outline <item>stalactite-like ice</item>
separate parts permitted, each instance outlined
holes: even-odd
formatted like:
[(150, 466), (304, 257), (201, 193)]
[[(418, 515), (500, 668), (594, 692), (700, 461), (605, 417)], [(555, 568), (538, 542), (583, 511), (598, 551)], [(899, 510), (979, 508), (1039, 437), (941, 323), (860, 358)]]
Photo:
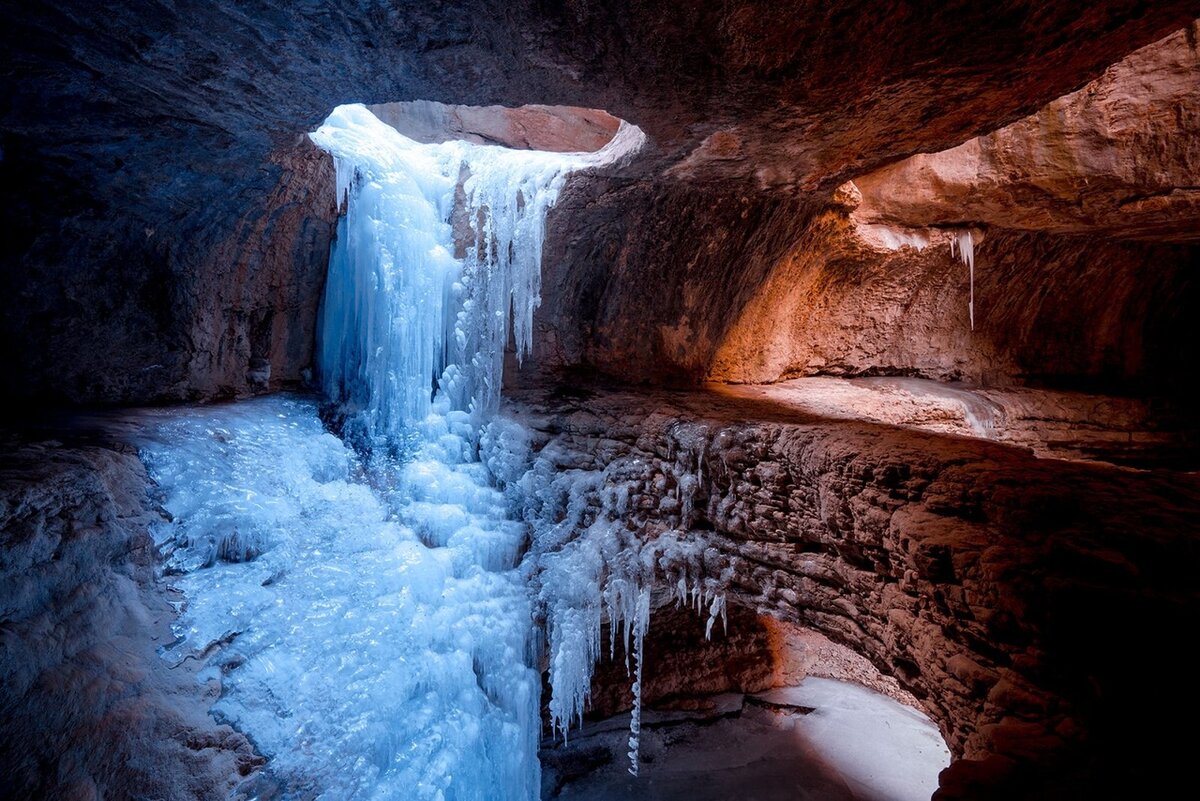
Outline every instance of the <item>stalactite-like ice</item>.
[(974, 331), (974, 269), (975, 265), (974, 250), (974, 237), (971, 230), (967, 229), (953, 232), (950, 244), (952, 257), (957, 255), (968, 268), (969, 272), (969, 302), (968, 306), (970, 329)]
[[(580, 723), (589, 700), (591, 680), (597, 660), (615, 657), (619, 637), (632, 684), (634, 705), (629, 742), (630, 773), (638, 774), (644, 641), (651, 624), (653, 604), (671, 601), (694, 608), (699, 616), (707, 615), (706, 632), (711, 637), (717, 619), (725, 620), (725, 589), (732, 576), (732, 566), (705, 542), (703, 533), (689, 529), (695, 514), (694, 503), (704, 481), (710, 433), (705, 425), (676, 423), (666, 433), (669, 458), (651, 466), (634, 459), (618, 459), (601, 470), (582, 469), (572, 463), (574, 456), (551, 444), (534, 454), (524, 425), (503, 416), (490, 422), (483, 431), (480, 447), (489, 470), (531, 527), (533, 540), (521, 567), (535, 585), (537, 606), (545, 620), (549, 654), (550, 714), (553, 727), (565, 736), (571, 726)], [(664, 497), (651, 525), (632, 500), (649, 492), (644, 485), (646, 474), (657, 475), (655, 492)], [(604, 624), (608, 624), (609, 642), (601, 641)]]
[(624, 123), (611, 142), (596, 153), (556, 153), (514, 150), (455, 141), (430, 146), (414, 142), (376, 118), (364, 105), (339, 106), (311, 138), (335, 157), (338, 202), (347, 206), (333, 250), (320, 324), (319, 368), (325, 393), (351, 411), (352, 424), (372, 443), (403, 441), (431, 410), (435, 392), (443, 397), (449, 409), (468, 412), (476, 424), (498, 405), (505, 347), (511, 331), (521, 360), (532, 347), (532, 315), (539, 303), (546, 210), (553, 206), (570, 171), (613, 162), (637, 150), (645, 139), (640, 129)]

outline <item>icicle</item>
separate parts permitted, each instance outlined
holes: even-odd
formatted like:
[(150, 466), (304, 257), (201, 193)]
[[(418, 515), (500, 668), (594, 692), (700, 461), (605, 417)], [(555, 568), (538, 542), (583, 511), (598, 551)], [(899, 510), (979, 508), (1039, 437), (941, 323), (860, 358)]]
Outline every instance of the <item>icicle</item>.
[(955, 231), (950, 243), (952, 257), (958, 255), (961, 260), (969, 269), (969, 302), (968, 307), (969, 313), (970, 329), (974, 331), (974, 243), (972, 231), (968, 230)]
[(635, 675), (632, 686), (633, 704), (631, 715), (630, 736), (628, 742), (630, 750), (628, 756), (630, 761), (629, 772), (634, 777), (638, 776), (639, 766), (642, 696), (642, 685), (645, 635), (649, 628), (650, 606), (650, 592), (648, 588), (643, 588), (638, 592), (634, 648)]
[(705, 639), (711, 640), (712, 631), (715, 621), (720, 617), (727, 635), (727, 625), (725, 611), (725, 597), (723, 593), (714, 593), (709, 609), (709, 616), (706, 624)]

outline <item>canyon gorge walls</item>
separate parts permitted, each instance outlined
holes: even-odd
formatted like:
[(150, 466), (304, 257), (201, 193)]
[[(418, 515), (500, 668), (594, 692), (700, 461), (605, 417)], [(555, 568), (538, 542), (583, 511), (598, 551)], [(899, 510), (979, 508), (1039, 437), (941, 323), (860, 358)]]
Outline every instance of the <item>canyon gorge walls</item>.
[[(403, 133), (558, 150), (595, 149), (626, 119), (648, 134), (636, 157), (571, 176), (549, 215), (532, 359), (505, 377), (513, 398), (504, 412), (529, 422), (541, 457), (563, 470), (608, 471), (638, 485), (630, 521), (644, 537), (675, 526), (709, 539), (729, 576), (735, 635), (720, 646), (721, 667), (689, 673), (679, 654), (700, 652), (685, 615), (666, 614), (651, 651), (668, 667), (646, 685), (651, 700), (672, 699), (685, 676), (709, 692), (765, 686), (771, 635), (752, 626), (767, 617), (816, 629), (862, 656), (934, 716), (958, 760), (942, 778), (942, 798), (1061, 798), (1077, 791), (1143, 793), (1188, 765), (1179, 743), (1161, 743), (1173, 715), (1192, 715), (1174, 651), (1196, 624), (1196, 474), (1033, 457), (1095, 455), (1070, 430), (1150, 441), (1138, 464), (1148, 464), (1186, 416), (1198, 348), (1192, 318), (1200, 296), (1200, 35), (1194, 2), (1114, 0), (1085, 4), (969, 3), (927, 9), (881, 0), (783, 5), (762, 0), (683, 4), (662, 0), (428, 4), (409, 2), (4, 3), (0, 200), (9, 214), (0, 252), (4, 401), (29, 406), (165, 403), (240, 397), (304, 385), (312, 374), (316, 321), (338, 215), (332, 161), (307, 138), (336, 105), (362, 101)], [(42, 617), (37, 587), (13, 584), (4, 622), (27, 638), (78, 626), (5, 684), (36, 700), (45, 680), (120, 674), (97, 690), (109, 721), (54, 719), (60, 730), (171, 723), (172, 772), (197, 771), (197, 797), (260, 764), (248, 741), (206, 718), (120, 705), (125, 695), (177, 695), (170, 682), (145, 693), (144, 654), (100, 647), (170, 615), (150, 598), (152, 499), (136, 494), (149, 480), (129, 451), (46, 437), (6, 440), (4, 559), (73, 603)], [(1014, 392), (1025, 385), (1126, 395), (1054, 398), (1020, 395), (1031, 434), (1008, 445), (806, 413), (747, 396), (666, 392), (666, 387), (884, 375), (967, 381)], [(681, 422), (702, 431), (708, 468), (695, 484), (695, 520), (674, 519), (664, 505)], [(606, 714), (629, 705), (625, 683), (601, 672), (594, 696)], [(80, 768), (80, 776), (113, 770), (121, 749)], [(1105, 415), (1125, 403), (1133, 421), (1106, 429)], [(1194, 447), (1172, 464), (1194, 465)], [(22, 732), (37, 722), (11, 714)]]

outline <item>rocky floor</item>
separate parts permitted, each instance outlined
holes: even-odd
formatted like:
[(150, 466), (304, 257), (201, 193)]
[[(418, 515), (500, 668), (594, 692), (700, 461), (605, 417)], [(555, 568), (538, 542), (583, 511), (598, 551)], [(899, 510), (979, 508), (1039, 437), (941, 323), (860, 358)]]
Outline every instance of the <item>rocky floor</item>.
[(798, 685), (758, 694), (717, 696), (708, 709), (687, 712), (647, 713), (643, 719), (641, 765), (638, 778), (629, 775), (626, 755), (628, 715), (587, 725), (565, 744), (543, 752), (544, 798), (601, 801), (644, 799), (651, 801), (723, 801), (734, 798), (755, 801), (924, 801), (936, 790), (938, 774), (951, 758), (936, 727), (923, 714), (858, 685), (821, 678), (806, 678)]
[[(627, 524), (647, 541), (681, 528), (706, 541), (705, 570), (727, 576), (732, 600), (766, 615), (812, 627), (862, 654), (916, 697), (944, 734), (957, 760), (943, 776), (939, 798), (1054, 798), (1081, 788), (1137, 790), (1172, 775), (1171, 744), (1132, 742), (1127, 732), (1155, 730), (1178, 699), (1159, 677), (1156, 660), (1114, 658), (1114, 647), (1122, 654), (1153, 654), (1195, 623), (1200, 605), (1192, 569), (1199, 557), (1200, 475), (1040, 457), (1029, 449), (971, 437), (872, 422), (858, 411), (832, 420), (827, 407), (878, 390), (853, 384), (823, 406), (709, 392), (639, 392), (581, 387), (513, 393), (507, 411), (537, 431), (532, 467), (522, 485), (529, 498), (544, 492), (536, 477), (568, 470), (594, 472), (629, 489)], [(910, 424), (920, 396), (905, 388)], [(589, 500), (597, 515), (611, 513), (600, 495)], [(953, 395), (961, 432), (965, 427), (961, 399)]]
[[(1003, 412), (995, 420), (1032, 419), (1026, 394), (1004, 395), (881, 382), (808, 383), (758, 390), (676, 393), (574, 387), (517, 391), (504, 411), (534, 427), (536, 454), (562, 468), (596, 470), (639, 483), (629, 520), (649, 535), (682, 522), (658, 496), (675, 491), (670, 478), (703, 465), (688, 524), (731, 570), (730, 601), (767, 619), (808, 627), (852, 649), (899, 686), (877, 688), (916, 701), (943, 732), (956, 761), (943, 775), (939, 798), (1063, 797), (1064, 787), (1142, 788), (1173, 777), (1172, 745), (1130, 734), (1161, 730), (1169, 713), (1189, 714), (1187, 698), (1161, 677), (1164, 652), (1200, 619), (1196, 583), (1200, 477), (1193, 473), (1036, 457), (1042, 444), (1017, 446), (981, 439), (968, 416), (977, 401)], [(0, 743), (4, 797), (115, 798), (134, 794), (175, 799), (218, 797), (262, 761), (244, 737), (207, 717), (210, 698), (186, 665), (170, 671), (155, 652), (173, 615), (162, 585), (154, 580), (150, 525), (159, 515), (145, 472), (132, 450), (97, 438), (6, 435), (0, 483), (0, 678), (4, 686)], [(742, 716), (760, 728), (727, 737), (703, 726), (682, 738), (701, 751), (741, 737), (777, 768), (784, 764), (762, 708)], [(819, 671), (783, 661), (755, 674), (750, 695)], [(743, 640), (776, 655), (791, 634), (766, 630)], [(858, 792), (853, 783), (812, 768), (835, 792)], [(680, 786), (687, 786), (688, 757), (678, 748)], [(897, 401), (887, 423), (873, 421), (891, 401)]]

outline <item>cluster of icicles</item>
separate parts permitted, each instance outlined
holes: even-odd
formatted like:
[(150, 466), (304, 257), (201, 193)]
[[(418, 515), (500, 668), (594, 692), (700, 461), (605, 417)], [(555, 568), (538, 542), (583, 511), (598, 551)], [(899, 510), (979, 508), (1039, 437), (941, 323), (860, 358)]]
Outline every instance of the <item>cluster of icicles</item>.
[[(477, 424), (498, 407), (505, 349), (511, 328), (519, 361), (532, 350), (532, 314), (540, 303), (541, 265), (546, 218), (570, 172), (612, 162), (640, 149), (645, 134), (624, 122), (612, 140), (596, 153), (555, 153), (476, 145), (456, 140), (433, 145), (414, 142), (379, 120), (362, 104), (338, 107), (311, 138), (335, 157), (337, 202), (345, 208), (332, 252), (320, 324), (318, 361), (324, 393), (356, 414), (354, 421), (370, 442), (402, 439), (431, 412), (435, 397), (441, 395), (453, 410), (468, 412)], [(457, 206), (462, 224), (456, 232), (451, 222)]]
[[(516, 151), (455, 141), (431, 146), (414, 143), (377, 119), (363, 105), (338, 108), (312, 138), (335, 157), (338, 203), (345, 208), (333, 249), (320, 324), (318, 361), (323, 391), (346, 412), (348, 434), (373, 450), (411, 452), (421, 449), (422, 432), (442, 430), (425, 422), (430, 416), (461, 415), (473, 448), (532, 530), (531, 544), (518, 569), (528, 580), (545, 620), (552, 696), (548, 704), (555, 730), (563, 732), (583, 718), (595, 662), (602, 657), (602, 621), (610, 622), (609, 655), (614, 656), (620, 630), (634, 698), (630, 738), (630, 772), (637, 775), (644, 647), (656, 577), (675, 589), (679, 600), (709, 611), (708, 635), (726, 612), (719, 581), (699, 576), (705, 545), (682, 531), (666, 533), (647, 543), (626, 523), (631, 486), (598, 472), (558, 469), (549, 453), (531, 454), (527, 431), (515, 422), (497, 418), (505, 348), (511, 331), (519, 360), (532, 346), (532, 315), (540, 301), (540, 273), (546, 216), (571, 171), (615, 161), (640, 148), (642, 131), (624, 123), (610, 144), (590, 155)], [(704, 457), (695, 455), (695, 471), (681, 469), (678, 481), (684, 531)]]
[[(538, 606), (546, 621), (551, 695), (548, 706), (554, 731), (566, 735), (571, 726), (581, 723), (588, 703), (594, 666), (605, 654), (615, 660), (620, 640), (627, 670), (632, 675), (632, 707), (629, 746), (629, 773), (638, 775), (645, 637), (649, 629), (653, 600), (690, 607), (707, 619), (705, 636), (710, 639), (718, 619), (727, 628), (725, 589), (732, 577), (732, 565), (691, 528), (695, 499), (703, 482), (708, 433), (703, 426), (679, 423), (666, 432), (671, 457), (648, 465), (636, 456), (615, 458), (602, 471), (578, 468), (578, 455), (553, 442), (533, 454), (527, 430), (518, 422), (501, 416), (484, 427), (480, 449), (488, 469), (536, 534), (524, 564), (536, 580)], [(653, 526), (638, 520), (635, 503), (647, 480), (665, 485)], [(609, 627), (607, 649), (602, 636), (605, 621)]]

